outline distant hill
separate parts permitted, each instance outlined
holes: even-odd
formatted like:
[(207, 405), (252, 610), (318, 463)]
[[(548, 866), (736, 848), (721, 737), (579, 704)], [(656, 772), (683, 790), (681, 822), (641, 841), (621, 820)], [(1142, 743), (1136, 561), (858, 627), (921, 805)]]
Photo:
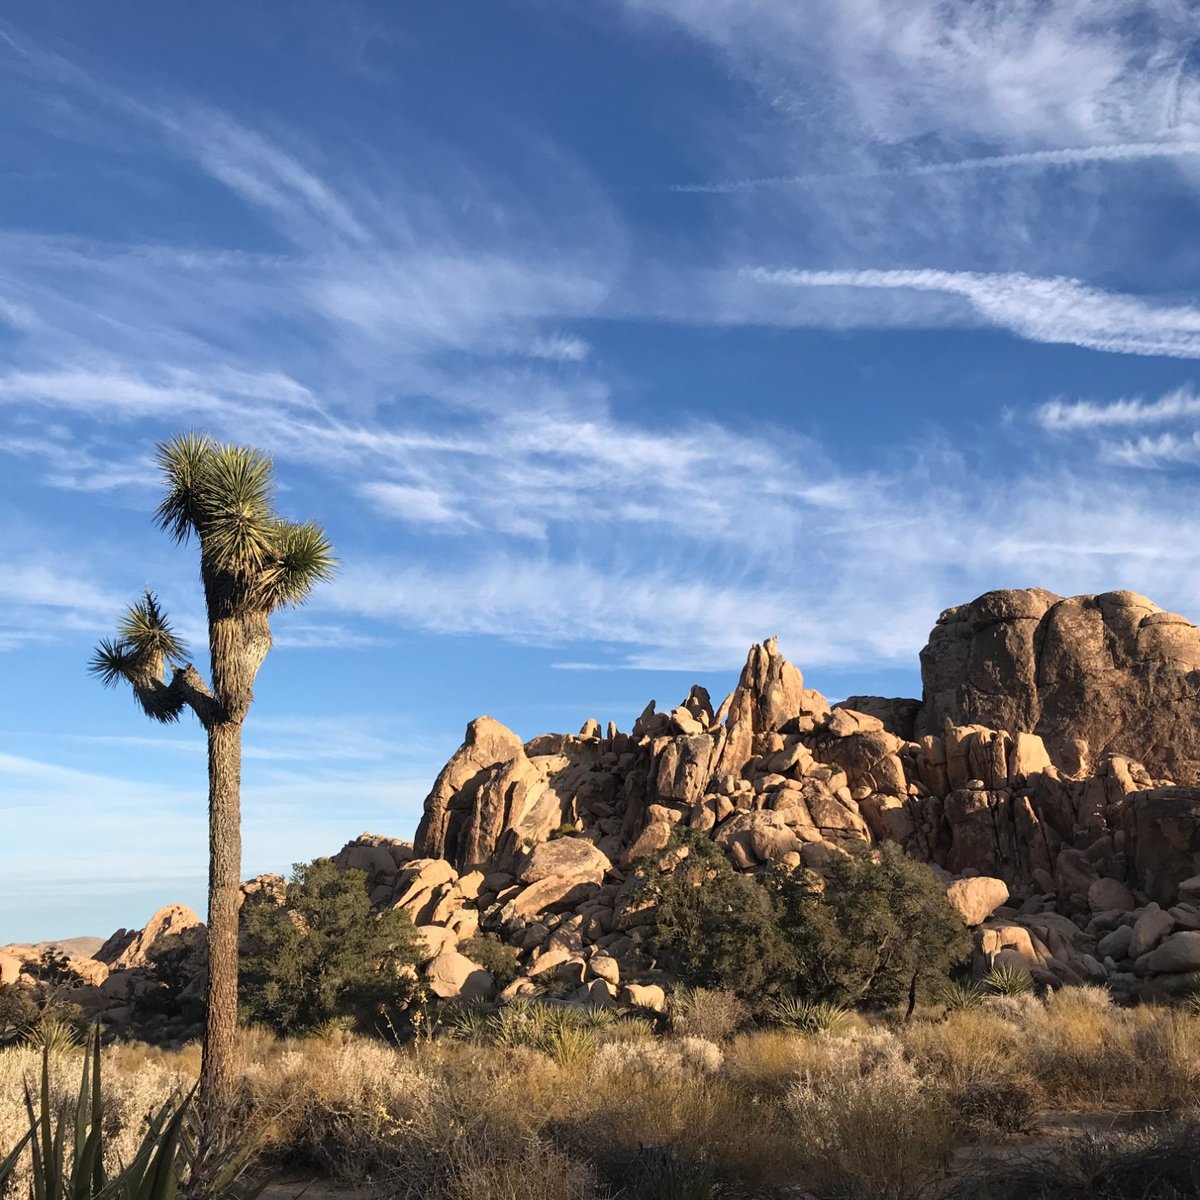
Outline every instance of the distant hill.
[(11, 953), (18, 950), (29, 951), (39, 955), (45, 950), (54, 949), (72, 958), (92, 958), (104, 943), (104, 938), (90, 936), (79, 936), (63, 939), (40, 942), (36, 944), (21, 944), (15, 943), (0, 947), (1, 950)]

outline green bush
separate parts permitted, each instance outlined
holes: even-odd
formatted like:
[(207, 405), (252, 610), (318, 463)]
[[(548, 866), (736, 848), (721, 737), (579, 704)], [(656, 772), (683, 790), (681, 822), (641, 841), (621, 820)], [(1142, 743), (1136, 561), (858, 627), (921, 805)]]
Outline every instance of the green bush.
[(340, 872), (327, 857), (297, 866), (281, 903), (264, 891), (247, 898), (242, 915), (245, 944), (242, 960), (240, 999), (247, 1019), (266, 1024), (278, 1032), (288, 1034), (308, 1032), (337, 1017), (352, 1016), (365, 1026), (372, 1026), (382, 1015), (405, 1009), (417, 995), (415, 965), (420, 957), (416, 934), (407, 915), (398, 909), (372, 915), (364, 872), (356, 870)]
[(494, 934), (484, 933), (465, 940), (458, 947), (459, 952), (492, 974), (498, 989), (502, 989), (516, 979), (520, 972), (520, 962), (518, 949), (506, 944)]
[(806, 871), (777, 872), (769, 882), (777, 903), (781, 928), (795, 954), (797, 995), (855, 1007), (885, 1008), (907, 1001), (911, 1007), (917, 996), (942, 986), (952, 969), (970, 952), (971, 940), (961, 916), (947, 902), (943, 885), (927, 866), (907, 856), (897, 845), (889, 843), (833, 859), (825, 870), (823, 881)]
[(30, 1029), (39, 1022), (41, 1011), (28, 990), (18, 984), (0, 985), (0, 1046), (10, 1045), (23, 1040)]
[(947, 902), (943, 886), (928, 867), (908, 857), (897, 845), (885, 844), (833, 859), (822, 877), (806, 870), (777, 870), (765, 880), (735, 870), (719, 846), (704, 836), (685, 831), (677, 841), (688, 853), (672, 875), (648, 877), (644, 885), (656, 906), (655, 923), (643, 938), (643, 948), (663, 967), (692, 986), (729, 990), (762, 1011), (784, 996), (855, 1007), (885, 1008), (928, 992), (948, 979), (951, 968), (970, 953), (970, 936), (960, 916)]
[(644, 948), (660, 965), (693, 986), (727, 990), (749, 1000), (757, 1000), (786, 988), (795, 971), (794, 953), (782, 934), (771, 892), (753, 877), (736, 872), (721, 848), (705, 836), (684, 831), (677, 839), (689, 852), (670, 875), (648, 878), (644, 885), (656, 906), (655, 924), (644, 938)]

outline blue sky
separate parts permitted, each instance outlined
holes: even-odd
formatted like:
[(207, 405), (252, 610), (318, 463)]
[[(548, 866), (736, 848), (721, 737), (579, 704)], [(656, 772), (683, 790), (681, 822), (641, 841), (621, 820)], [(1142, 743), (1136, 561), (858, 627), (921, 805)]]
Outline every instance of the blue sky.
[(247, 733), (245, 874), (333, 851), (363, 829), (410, 836), (428, 785), (474, 715), (486, 711), (528, 736), (598, 717), (627, 727), (649, 697), (674, 705), (694, 680), (727, 691), (751, 641), (773, 634), (823, 691), (914, 694), (917, 653), (940, 609), (994, 587), (1040, 585), (1066, 594), (1127, 586), (1198, 618), (1200, 414), (1200, 51), (1191, 4), (1053, 0), (944, 4), (928, 0), (445, 0), (440, 4), (98, 5), (49, 1), (10, 8), (0, 23), (0, 845), (0, 941), (112, 931), (173, 900), (203, 904), (204, 740), (194, 723), (161, 730), (84, 674), (90, 648), (147, 583), (193, 642), (204, 632), (193, 556), (153, 530), (155, 439), (194, 426), (274, 453), (285, 513), (325, 523), (344, 565), (306, 610), (281, 616)]

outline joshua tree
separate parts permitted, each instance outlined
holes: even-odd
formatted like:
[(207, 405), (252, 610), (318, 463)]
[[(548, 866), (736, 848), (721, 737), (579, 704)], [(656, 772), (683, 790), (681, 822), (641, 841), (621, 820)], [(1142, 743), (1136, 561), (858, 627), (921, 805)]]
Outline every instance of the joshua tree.
[(129, 609), (116, 638), (101, 640), (89, 668), (108, 687), (127, 681), (146, 716), (163, 723), (175, 722), (189, 707), (207, 732), (209, 784), (208, 998), (201, 1081), (204, 1098), (219, 1103), (229, 1098), (236, 1076), (235, 1045), (237, 1017), (238, 905), (241, 860), (240, 793), (242, 725), (252, 701), (254, 680), (272, 645), (268, 617), (279, 607), (303, 603), (316, 583), (331, 576), (335, 562), (328, 539), (317, 523), (290, 523), (275, 514), (271, 459), (252, 447), (218, 443), (206, 435), (184, 434), (158, 446), (157, 460), (167, 489), (156, 513), (159, 526), (181, 544), (196, 535), (207, 611), (211, 672), (210, 683), (201, 676), (150, 590)]

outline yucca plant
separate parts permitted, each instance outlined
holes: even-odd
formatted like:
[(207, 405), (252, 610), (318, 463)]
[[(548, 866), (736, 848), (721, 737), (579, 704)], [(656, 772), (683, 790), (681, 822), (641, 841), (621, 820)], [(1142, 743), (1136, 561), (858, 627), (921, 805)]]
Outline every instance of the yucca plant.
[(83, 1039), (75, 1024), (57, 1013), (51, 1012), (43, 1015), (41, 1019), (30, 1027), (24, 1038), (25, 1043), (33, 1048), (56, 1053), (61, 1053), (76, 1049), (82, 1044)]
[(285, 521), (274, 510), (272, 460), (253, 447), (219, 443), (206, 435), (184, 434), (158, 446), (157, 461), (166, 491), (157, 511), (158, 525), (180, 543), (197, 538), (206, 607), (211, 670), (208, 682), (188, 659), (187, 647), (175, 634), (157, 598), (149, 591), (128, 610), (115, 638), (100, 641), (89, 668), (106, 686), (128, 683), (146, 716), (163, 723), (175, 722), (189, 708), (206, 730), (208, 744), (210, 859), (209, 869), (207, 1006), (200, 1089), (207, 1108), (217, 1111), (231, 1100), (236, 1080), (238, 909), (241, 859), (240, 802), (242, 727), (253, 698), (253, 683), (272, 645), (269, 618), (279, 607), (302, 605), (315, 585), (331, 576), (335, 561), (329, 542), (318, 524)]
[(30, 1155), (30, 1200), (172, 1200), (181, 1193), (196, 1200), (255, 1200), (267, 1185), (244, 1180), (255, 1149), (250, 1141), (237, 1142), (199, 1127), (192, 1106), (194, 1090), (176, 1094), (147, 1119), (147, 1129), (133, 1159), (109, 1177), (105, 1164), (105, 1108), (101, 1077), (100, 1035), (98, 1029), (90, 1035), (85, 1049), (79, 1092), (75, 1104), (52, 1109), (50, 1075), (51, 1047), (43, 1045), (40, 1092), (36, 1102), (28, 1082), (24, 1091), (29, 1128), (0, 1165), (0, 1194), (4, 1193), (27, 1151)]
[(794, 997), (783, 997), (771, 1002), (767, 1007), (768, 1015), (774, 1023), (795, 1031), (808, 1034), (828, 1033), (836, 1035), (846, 1029), (852, 1014), (848, 1007), (830, 1002), (813, 1002)]
[(1007, 964), (1000, 964), (992, 967), (982, 981), (983, 988), (990, 994), (1000, 996), (1017, 996), (1030, 992), (1034, 986), (1031, 975), (1023, 969)]
[(112, 1179), (106, 1175), (104, 1160), (103, 1102), (100, 1073), (100, 1041), (98, 1031), (90, 1040), (85, 1054), (79, 1094), (73, 1111), (66, 1104), (55, 1114), (50, 1099), (50, 1047), (43, 1047), (40, 1097), (36, 1103), (27, 1082), (24, 1095), (30, 1129), (0, 1166), (0, 1192), (5, 1188), (27, 1148), (31, 1156), (30, 1200), (172, 1200), (178, 1187), (177, 1165), (184, 1119), (192, 1095), (173, 1098), (149, 1122), (147, 1131), (134, 1158)]
[(476, 1000), (470, 1000), (454, 1006), (452, 1011), (445, 1015), (440, 1025), (439, 1031), (441, 1035), (452, 1040), (483, 1044), (491, 1041), (496, 1029), (496, 1018), (491, 1008), (486, 1003)]
[(947, 981), (939, 991), (937, 998), (947, 1012), (975, 1010), (983, 1004), (984, 994), (977, 985)]

